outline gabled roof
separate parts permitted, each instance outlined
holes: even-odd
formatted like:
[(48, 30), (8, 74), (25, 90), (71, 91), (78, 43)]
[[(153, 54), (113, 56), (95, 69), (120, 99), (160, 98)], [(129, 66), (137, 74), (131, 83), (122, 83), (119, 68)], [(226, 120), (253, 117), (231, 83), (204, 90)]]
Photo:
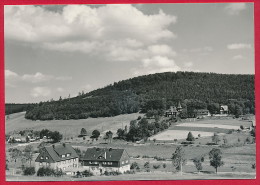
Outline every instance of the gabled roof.
[(182, 109), (182, 107), (180, 103), (180, 100), (178, 103), (178, 107), (176, 108), (181, 109)]
[(123, 155), (125, 151), (125, 149), (121, 149), (103, 148), (97, 148), (93, 147), (95, 148), (88, 148), (85, 154), (85, 155), (82, 160), (87, 160), (104, 161), (120, 161), (120, 160)]
[(170, 109), (169, 109), (165, 112), (179, 112), (177, 111), (175, 106), (171, 106)]
[(220, 110), (227, 111), (228, 111), (228, 106), (226, 105), (221, 105), (221, 106)]
[[(36, 159), (35, 161), (38, 162), (43, 162), (47, 161), (45, 159), (41, 159), (41, 156), (43, 156), (45, 152), (49, 155), (51, 159), (50, 158), (49, 162), (56, 162), (65, 160), (74, 158), (79, 157), (75, 151), (72, 147), (71, 145), (67, 144), (58, 144), (60, 145), (56, 145), (44, 146), (44, 147), (40, 149), (40, 153)], [(65, 154), (70, 154), (70, 156), (61, 157), (63, 156), (61, 155), (67, 155)]]

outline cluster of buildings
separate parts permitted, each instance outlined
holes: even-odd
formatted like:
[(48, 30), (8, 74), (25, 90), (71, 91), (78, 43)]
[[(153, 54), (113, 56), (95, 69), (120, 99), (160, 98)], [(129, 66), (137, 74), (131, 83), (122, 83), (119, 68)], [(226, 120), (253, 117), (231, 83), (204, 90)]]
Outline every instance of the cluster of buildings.
[(91, 172), (95, 175), (100, 175), (106, 172), (114, 172), (114, 171), (118, 172), (123, 173), (130, 170), (130, 158), (125, 149), (101, 148), (92, 147), (94, 148), (88, 148), (83, 157), (79, 159), (79, 156), (71, 145), (63, 143), (64, 144), (53, 145), (49, 146), (45, 146), (40, 149), (40, 153), (35, 161), (35, 169), (37, 172), (39, 168), (44, 167), (48, 167), (57, 170), (61, 170), (67, 174), (71, 175), (75, 175), (79, 172), (83, 172), (83, 171), (87, 170)]
[[(177, 107), (173, 106), (170, 106), (170, 109), (166, 110), (165, 113), (165, 117), (171, 117), (175, 118), (182, 113), (183, 109), (180, 103), (181, 102), (179, 102)], [(211, 116), (211, 115), (208, 109), (195, 109), (193, 113), (192, 117), (201, 118), (208, 117), (206, 116)], [(228, 107), (227, 105), (221, 105), (220, 107), (219, 114), (215, 114), (214, 116), (227, 116), (229, 114)]]

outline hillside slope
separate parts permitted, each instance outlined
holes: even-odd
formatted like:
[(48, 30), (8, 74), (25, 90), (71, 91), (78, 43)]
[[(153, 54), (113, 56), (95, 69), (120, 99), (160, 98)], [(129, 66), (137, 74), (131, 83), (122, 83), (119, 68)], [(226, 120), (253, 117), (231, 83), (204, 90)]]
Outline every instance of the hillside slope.
[(180, 101), (184, 109), (189, 112), (195, 109), (204, 108), (216, 109), (221, 104), (228, 104), (230, 108), (231, 113), (237, 114), (250, 113), (254, 113), (255, 98), (254, 95), (254, 75), (217, 74), (213, 73), (175, 72), (167, 72), (136, 77), (131, 79), (121, 81), (93, 91), (73, 98), (56, 101), (40, 103), (26, 112), (26, 118), (35, 120), (70, 119), (84, 119), (90, 117), (107, 117), (138, 112), (138, 111), (147, 112), (151, 110), (163, 110), (167, 108), (171, 105), (175, 105)]
[(58, 120), (38, 121), (40, 120), (35, 121), (29, 120), (24, 118), (25, 112), (20, 112), (22, 113), (17, 113), (11, 114), (5, 122), (5, 130), (6, 134), (11, 133), (16, 131), (27, 130), (37, 130), (48, 129), (52, 131), (58, 131), (63, 134), (63, 137), (74, 137), (80, 134), (81, 128), (85, 128), (90, 136), (93, 130), (98, 129), (101, 133), (102, 136), (106, 131), (111, 130), (115, 134), (118, 128), (124, 128), (130, 125), (130, 121), (138, 118), (138, 116), (143, 116), (137, 113), (117, 116), (113, 117), (99, 118), (93, 118), (77, 120)]

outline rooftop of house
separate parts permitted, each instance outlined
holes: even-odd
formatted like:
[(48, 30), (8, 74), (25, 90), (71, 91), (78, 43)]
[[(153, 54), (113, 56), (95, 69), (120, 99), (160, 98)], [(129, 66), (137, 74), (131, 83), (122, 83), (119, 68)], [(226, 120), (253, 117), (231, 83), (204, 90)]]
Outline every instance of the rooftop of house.
[(84, 158), (83, 156), (83, 160), (88, 160), (105, 161), (120, 161), (121, 157), (122, 157), (125, 150), (126, 149), (121, 149), (103, 148), (99, 148), (93, 147), (95, 148), (88, 148), (86, 152)]
[(227, 111), (228, 111), (228, 106), (226, 105), (221, 105), (220, 110)]
[(170, 109), (169, 109), (165, 112), (178, 112), (175, 106), (171, 106)]
[[(42, 161), (41, 157), (44, 152), (47, 152), (51, 158), (49, 162), (56, 162), (60, 161), (74, 158), (79, 157), (74, 149), (71, 145), (63, 143), (63, 144), (54, 145), (46, 146), (45, 146), (40, 149), (40, 153), (38, 157), (37, 157), (35, 161), (37, 162), (41, 162)], [(69, 156), (66, 155), (69, 154)]]
[(178, 103), (178, 109), (182, 109), (182, 107), (179, 101)]

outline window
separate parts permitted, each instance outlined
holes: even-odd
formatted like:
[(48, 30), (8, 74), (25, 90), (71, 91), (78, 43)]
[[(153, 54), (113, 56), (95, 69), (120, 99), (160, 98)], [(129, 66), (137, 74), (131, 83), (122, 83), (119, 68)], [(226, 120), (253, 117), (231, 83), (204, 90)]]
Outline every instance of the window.
[(124, 164), (124, 161), (122, 161), (122, 164)]
[(105, 162), (103, 162), (103, 164), (108, 164)]
[(68, 153), (67, 156), (68, 157), (71, 155)]
[(48, 155), (47, 157), (46, 155), (45, 159), (49, 159)]
[(128, 163), (128, 160), (126, 160), (125, 163)]
[(98, 164), (98, 162), (94, 162), (94, 164)]
[(89, 164), (92, 164), (91, 160), (90, 162), (89, 160)]
[(40, 159), (44, 159), (42, 155), (40, 158)]
[(41, 166), (42, 166), (42, 163), (38, 164)]
[(63, 153), (62, 158), (66, 156), (64, 155)]
[(108, 165), (112, 165), (112, 162), (108, 162)]
[(50, 163), (46, 163), (47, 166), (50, 166)]

